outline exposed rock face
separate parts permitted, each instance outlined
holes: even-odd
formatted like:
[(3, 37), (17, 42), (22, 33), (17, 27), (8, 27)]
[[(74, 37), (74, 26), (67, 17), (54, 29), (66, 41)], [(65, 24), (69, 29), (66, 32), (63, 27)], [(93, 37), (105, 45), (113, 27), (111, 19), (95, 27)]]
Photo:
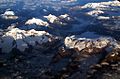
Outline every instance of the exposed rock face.
[(15, 48), (21, 51), (22, 52), (26, 51), (24, 50), (28, 48), (29, 50), (29, 46), (33, 46), (35, 49), (39, 49), (43, 46), (44, 46), (45, 43), (49, 43), (48, 44), (51, 42), (54, 42), (57, 37), (55, 37), (48, 33), (44, 31), (37, 31), (33, 29), (28, 31), (17, 29), (19, 28), (15, 28), (11, 30), (2, 35), (1, 39), (0, 40), (0, 47), (2, 47), (2, 52), (9, 52), (14, 48)]
[[(120, 12), (119, 14), (120, 8), (119, 10), (120, 4), (120, 2), (118, 1), (110, 1), (108, 2), (93, 3), (89, 3), (85, 5), (80, 7), (82, 10), (85, 9), (89, 9), (88, 12), (85, 13), (91, 16), (97, 17), (97, 19), (101, 19), (102, 16), (103, 17), (105, 18), (102, 18), (102, 20), (106, 20), (106, 16), (107, 18), (107, 20), (112, 19), (114, 17), (112, 16), (119, 17)], [(105, 15), (110, 15), (108, 16)], [(109, 7), (109, 8), (108, 9), (108, 7)]]
[(51, 30), (55, 29), (57, 31), (56, 29), (60, 29), (58, 30), (63, 29), (67, 28), (68, 27), (63, 28), (60, 26), (65, 26), (70, 23), (72, 24), (73, 21), (73, 25), (75, 21), (74, 21), (72, 17), (71, 17), (67, 14), (62, 15), (58, 16), (57, 16), (50, 14), (47, 16), (42, 16), (48, 20), (49, 21), (45, 21), (41, 19), (35, 18), (30, 19), (25, 22), (25, 26), (22, 26), (22, 28), (24, 28), (28, 30), (29, 29), (30, 30), (31, 29), (42, 30), (40, 29), (44, 30), (48, 29), (46, 30)]
[(60, 19), (64, 19), (66, 21), (72, 21), (73, 19), (69, 16), (71, 15), (65, 14), (59, 16)]
[[(112, 56), (112, 57), (117, 55), (118, 57), (118, 53), (115, 53), (111, 54), (111, 52), (115, 50), (119, 50), (120, 48), (120, 44), (114, 39), (110, 37), (100, 37), (100, 35), (96, 35), (95, 38), (82, 38), (83, 35), (88, 34), (86, 33), (85, 33), (81, 35), (78, 37), (72, 36), (66, 37), (64, 42), (65, 46), (66, 47), (61, 47), (59, 51), (57, 53), (53, 58), (52, 62), (51, 63), (51, 69), (50, 73), (55, 77), (53, 78), (62, 78), (66, 79), (69, 78), (71, 79), (76, 78), (87, 79), (91, 77), (89, 73), (88, 75), (88, 71), (90, 71), (90, 73), (93, 73), (98, 70), (91, 70), (90, 67), (100, 62), (102, 62), (101, 60), (107, 61), (106, 60), (106, 59), (109, 60), (107, 58), (111, 59), (112, 61), (114, 59), (116, 62), (116, 59), (113, 58), (112, 60), (111, 56)], [(110, 57), (109, 55), (110, 52)], [(63, 63), (65, 64), (60, 64)], [(85, 35), (84, 37), (86, 37)], [(92, 35), (91, 37), (93, 37)]]
[(48, 19), (50, 23), (54, 23), (55, 20), (59, 20), (59, 18), (54, 15), (50, 14), (47, 16), (45, 16), (43, 17)]
[[(120, 49), (116, 49), (114, 50), (108, 54), (105, 58), (106, 59), (104, 59), (98, 64), (91, 66), (91, 70), (87, 73), (89, 73), (88, 79), (119, 79), (120, 78), (119, 74), (120, 76), (120, 69), (119, 71), (120, 67)], [(93, 71), (95, 72), (90, 72)], [(102, 76), (97, 76), (100, 75)]]
[(119, 18), (120, 14), (120, 7), (119, 9), (120, 5), (120, 2), (118, 1), (107, 1), (109, 2), (105, 1), (107, 2), (92, 3), (88, 3), (82, 6), (76, 6), (73, 8), (71, 9), (73, 10), (77, 10), (83, 12), (81, 11), (86, 11), (82, 13), (86, 15), (92, 16), (93, 19), (91, 21), (91, 25), (88, 25), (91, 27), (88, 27), (88, 30), (94, 32), (104, 35), (108, 35), (113, 37), (118, 40), (120, 40), (119, 37), (120, 39), (119, 33), (120, 33), (119, 29), (120, 31), (120, 16)]
[(111, 38), (107, 37), (102, 37), (95, 39), (80, 38), (77, 38), (72, 36), (70, 37), (66, 37), (65, 40), (65, 45), (67, 48), (71, 48), (76, 49), (79, 51), (81, 51), (85, 49), (87, 50), (85, 51), (89, 53), (96, 52), (98, 51), (95, 51), (101, 49), (106, 48), (111, 48), (111, 46), (117, 48), (118, 47), (119, 49), (119, 46), (116, 42), (116, 41)]
[[(119, 10), (120, 4), (120, 2), (118, 1), (110, 1), (108, 2), (93, 3), (89, 3), (83, 6), (79, 7), (80, 8), (83, 10), (84, 9), (89, 9), (88, 12), (85, 13), (91, 16), (97, 17), (99, 20), (99, 16), (105, 17), (109, 17), (110, 20), (112, 17), (113, 16), (119, 16), (120, 13), (119, 12), (115, 12), (115, 11), (119, 11), (120, 9)], [(102, 18), (102, 20), (105, 19), (106, 21), (106, 18)], [(105, 15), (110, 15), (108, 16)]]
[(17, 19), (18, 19), (18, 15), (17, 17), (13, 11), (5, 11), (5, 13), (0, 15), (3, 17), (1, 18), (6, 19), (14, 19), (12, 20)]
[(106, 10), (106, 7), (112, 6), (110, 7), (115, 6), (120, 6), (119, 2), (117, 1), (108, 1), (110, 2), (106, 2), (94, 3), (89, 3), (81, 7), (82, 8), (90, 8), (97, 9), (101, 9), (105, 8)]
[[(89, 30), (84, 27), (88, 25), (93, 26), (91, 22), (93, 22), (93, 24), (96, 24), (94, 28), (92, 26), (92, 30), (95, 29), (98, 33), (99, 31), (104, 33), (103, 30), (104, 28), (108, 29), (112, 29), (108, 32), (112, 34), (114, 30), (118, 31), (118, 36), (120, 36), (119, 33), (120, 18), (119, 15), (120, 11), (118, 1), (111, 1), (113, 2), (91, 3), (87, 4), (84, 6), (79, 6), (78, 8), (84, 11), (80, 11), (73, 13), (70, 14), (72, 15), (65, 14), (58, 16), (53, 15), (51, 14), (47, 16), (43, 16), (49, 21), (40, 20), (42, 19), (33, 18), (28, 20), (25, 24), (29, 27), (33, 27), (34, 29), (29, 28), (31, 29), (30, 30), (26, 29), (29, 31), (18, 29), (21, 28), (23, 29), (27, 27), (21, 26), (22, 27), (17, 26), (19, 28), (15, 28), (15, 25), (11, 25), (7, 30), (5, 28), (5, 31), (0, 29), (0, 75), (0, 79), (4, 79), (5, 77), (8, 79), (63, 79), (120, 79), (120, 44), (114, 38), (110, 37), (103, 36), (95, 34), (95, 32), (82, 32), (84, 31), (89, 31)], [(35, 31), (38, 30), (44, 30), (40, 28), (40, 29), (36, 28), (36, 26), (44, 26), (45, 30), (49, 25), (54, 27), (52, 29), (46, 30), (52, 33), (51, 31), (54, 31), (54, 33), (59, 33), (58, 35), (62, 36), (63, 38), (63, 39), (59, 41), (59, 37), (54, 36), (49, 33), (45, 31)], [(42, 0), (38, 4), (35, 0), (35, 4), (30, 0), (25, 0), (23, 1), (28, 1), (26, 5), (32, 9), (32, 7), (34, 11), (36, 8), (40, 4), (42, 4)], [(57, 3), (57, 1), (64, 3), (65, 2), (73, 2), (78, 0), (75, 0), (43, 0), (44, 2), (48, 3), (48, 1), (52, 1)], [(73, 25), (72, 24), (73, 18), (70, 17), (74, 15), (76, 16), (74, 16), (79, 22), (79, 24)], [(3, 14), (9, 16), (14, 16), (16, 15), (12, 12), (7, 12)], [(49, 6), (43, 5), (48, 8), (43, 9), (45, 12), (45, 14), (52, 13), (48, 11)], [(66, 22), (68, 25), (67, 31), (64, 27), (58, 27), (62, 25), (66, 25)], [(60, 8), (58, 7), (63, 5), (61, 4), (57, 6), (55, 3), (55, 8), (58, 9)], [(65, 36), (69, 34), (74, 36), (67, 36), (64, 40), (64, 35)], [(97, 23), (101, 23), (105, 26), (103, 27)], [(72, 30), (70, 31), (69, 32), (69, 27)], [(85, 28), (83, 31), (79, 30)], [(61, 35), (60, 31), (64, 33)], [(74, 35), (72, 34), (81, 34), (79, 35)], [(20, 8), (24, 8), (26, 6), (24, 6)], [(37, 12), (31, 12), (33, 14)], [(72, 26), (74, 27), (72, 29), (71, 26)], [(102, 28), (102, 30), (99, 28), (98, 27)], [(73, 29), (75, 30), (73, 33)], [(86, 14), (83, 16), (81, 15)], [(107, 32), (109, 31), (104, 30)], [(115, 35), (117, 35), (116, 32)], [(3, 77), (1, 77), (2, 74)], [(40, 10), (41, 12), (41, 7)], [(91, 21), (86, 21), (89, 20)]]
[(109, 15), (109, 16), (111, 20), (112, 16), (116, 16), (117, 17), (118, 15), (118, 18), (120, 13), (119, 10), (120, 12), (119, 6), (120, 8), (120, 2), (118, 1), (107, 1), (109, 2), (105, 2), (93, 3), (88, 3), (82, 6), (76, 6), (71, 9), (76, 10), (86, 10), (86, 14), (94, 17), (102, 16), (105, 17), (109, 17), (107, 16), (105, 15)]
[(30, 24), (35, 24), (41, 26), (47, 26), (48, 28), (49, 25), (50, 24), (40, 19), (35, 18), (31, 18), (33, 19), (29, 19), (28, 22), (27, 20), (25, 24), (32, 25)]
[(50, 23), (53, 23), (62, 25), (66, 25), (66, 21), (67, 22), (74, 20), (67, 14), (61, 15), (57, 17), (57, 16), (50, 14), (48, 16), (44, 16), (44, 18), (47, 18)]

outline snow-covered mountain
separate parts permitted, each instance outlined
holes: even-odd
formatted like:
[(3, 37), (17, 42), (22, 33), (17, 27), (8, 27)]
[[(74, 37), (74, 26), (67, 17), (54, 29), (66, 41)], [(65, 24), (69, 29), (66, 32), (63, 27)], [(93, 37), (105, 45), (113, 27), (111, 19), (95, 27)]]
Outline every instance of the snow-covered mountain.
[(120, 22), (120, 2), (113, 0), (0, 0), (0, 79), (120, 79)]

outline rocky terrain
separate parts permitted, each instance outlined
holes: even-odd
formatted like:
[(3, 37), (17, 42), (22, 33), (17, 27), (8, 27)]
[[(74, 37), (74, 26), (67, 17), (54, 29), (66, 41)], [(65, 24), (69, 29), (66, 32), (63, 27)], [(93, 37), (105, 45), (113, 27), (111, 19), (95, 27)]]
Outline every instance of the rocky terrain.
[(85, 0), (87, 1), (79, 0), (34, 0), (33, 2), (30, 0), (20, 1), (22, 0), (15, 0), (11, 1), (2, 0), (0, 3), (0, 79), (120, 79), (120, 34), (120, 2), (111, 0)]

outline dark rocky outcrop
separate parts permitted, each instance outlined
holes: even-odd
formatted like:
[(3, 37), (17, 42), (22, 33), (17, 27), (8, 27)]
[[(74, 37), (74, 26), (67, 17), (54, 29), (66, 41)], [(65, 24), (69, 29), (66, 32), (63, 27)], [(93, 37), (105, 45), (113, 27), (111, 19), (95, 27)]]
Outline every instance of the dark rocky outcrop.
[[(50, 75), (49, 76), (55, 79), (75, 79), (73, 78), (82, 79), (87, 79), (91, 78), (92, 79), (92, 75), (94, 78), (95, 79), (97, 78), (94, 76), (94, 72), (96, 75), (97, 70), (93, 68), (92, 70), (92, 66), (99, 67), (103, 67), (101, 66), (106, 65), (111, 66), (108, 63), (108, 61), (117, 61), (119, 60), (119, 56), (118, 54), (119, 48), (119, 43), (115, 40), (111, 38), (107, 37), (98, 38), (90, 39), (76, 38), (72, 36), (73, 37), (66, 37), (65, 40), (65, 46), (60, 48), (56, 54), (54, 55), (52, 60), (50, 64), (50, 69), (52, 69), (48, 72), (46, 72), (50, 74), (46, 74), (46, 76)], [(114, 54), (115, 58), (111, 56), (113, 56)], [(118, 51), (114, 52), (116, 51), (114, 50), (118, 50)], [(97, 76), (98, 78), (99, 79), (99, 76)], [(98, 72), (99, 74), (99, 69)], [(100, 78), (103, 79), (105, 78)]]

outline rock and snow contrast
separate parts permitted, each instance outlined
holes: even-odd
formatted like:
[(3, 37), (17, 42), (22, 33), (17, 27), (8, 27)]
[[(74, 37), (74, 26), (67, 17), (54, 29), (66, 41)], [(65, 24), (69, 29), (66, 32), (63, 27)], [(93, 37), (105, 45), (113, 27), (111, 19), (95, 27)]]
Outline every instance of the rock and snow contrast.
[(65, 14), (61, 15), (58, 17), (61, 19), (66, 19), (64, 20), (69, 21), (73, 19), (69, 16), (71, 15)]
[(120, 2), (115, 0), (0, 0), (0, 58), (0, 79), (58, 79), (120, 79), (120, 21)]
[[(120, 17), (120, 2), (118, 1), (103, 1), (105, 2), (100, 2), (88, 3), (84, 5), (80, 6), (76, 6), (71, 9), (76, 11), (77, 11), (77, 10), (86, 15), (91, 17), (92, 19), (88, 21), (91, 21), (88, 26), (89, 26), (88, 29), (90, 31), (105, 35), (109, 35), (115, 38), (115, 39), (119, 39), (120, 38), (118, 33), (120, 28), (119, 29), (120, 23), (119, 25), (120, 20), (119, 15)], [(83, 11), (85, 12), (82, 12)]]
[(1, 17), (4, 19), (14, 19), (12, 20), (17, 19), (18, 19), (18, 15), (17, 17), (13, 11), (8, 11), (10, 10), (6, 11), (5, 10), (4, 14), (1, 14)]
[(66, 25), (66, 21), (67, 22), (73, 21), (73, 17), (72, 19), (68, 14), (64, 14), (59, 16), (54, 16), (56, 15), (49, 14), (48, 16), (44, 16), (44, 18), (45, 18), (51, 23), (59, 24), (64, 25)]
[[(56, 27), (55, 29), (57, 29), (58, 26), (61, 26), (59, 27), (67, 25), (69, 23), (73, 24), (70, 22), (74, 22), (74, 18), (70, 17), (70, 15), (66, 14), (61, 15), (57, 16), (50, 14), (47, 16), (43, 16), (43, 17), (45, 20), (44, 20), (37, 18), (28, 19), (25, 23), (25, 26), (21, 26), (24, 28), (26, 27), (26, 29), (37, 29), (37, 30), (42, 28), (45, 29), (43, 28), (50, 29)], [(38, 27), (40, 26), (45, 26), (43, 27)], [(48, 21), (45, 21), (46, 19)]]
[(103, 11), (98, 10), (94, 10), (89, 12), (86, 14), (93, 16), (97, 16), (104, 13)]
[(28, 25), (30, 25), (35, 24), (40, 26), (44, 26), (48, 27), (49, 26), (49, 22), (48, 24), (47, 22), (40, 19), (35, 18), (31, 18), (33, 19), (29, 19), (28, 22), (27, 20), (25, 24)]
[[(107, 15), (111, 17), (116, 15), (117, 16), (118, 14), (118, 17), (120, 13), (119, 12), (120, 8), (119, 10), (120, 4), (120, 2), (118, 1), (108, 1), (110, 2), (105, 2), (93, 3), (89, 3), (83, 6), (81, 6), (81, 9), (88, 9), (92, 10), (86, 13), (87, 14), (93, 16), (98, 16), (102, 14), (107, 14)], [(117, 12), (118, 13), (115, 12), (116, 10)], [(103, 15), (103, 16), (104, 16), (105, 15)]]
[(45, 16), (43, 17), (48, 19), (50, 23), (55, 23), (53, 22), (60, 19), (54, 15), (50, 14), (47, 16)]
[[(95, 34), (92, 32), (86, 32), (82, 34), (78, 36), (78, 34), (75, 38), (75, 36), (70, 36), (65, 38), (64, 45), (65, 43), (65, 47), (61, 47), (61, 48), (58, 52), (53, 58), (52, 64), (53, 63), (54, 63), (53, 66), (54, 68), (60, 68), (55, 70), (58, 71), (57, 77), (55, 78), (63, 78), (67, 79), (68, 78), (72, 79), (75, 78), (90, 79), (95, 78), (94, 74), (97, 75), (99, 74), (99, 72), (105, 71), (105, 73), (107, 73), (106, 69), (104, 71), (104, 66), (106, 67), (110, 67), (113, 65), (109, 65), (111, 61), (112, 62), (119, 61), (120, 43), (113, 38), (109, 37), (105, 37), (100, 35)], [(114, 73), (113, 70), (115, 69), (111, 69), (112, 73), (108, 72), (108, 73), (112, 74)], [(61, 62), (65, 63), (66, 64), (59, 65)], [(119, 65), (117, 65), (116, 68), (117, 70), (118, 69)], [(103, 70), (99, 71), (100, 68), (102, 68)], [(99, 64), (95, 64), (99, 62), (101, 63)], [(99, 76), (97, 76), (97, 79), (99, 79)], [(89, 35), (88, 34), (88, 33), (92, 35), (91, 36)], [(97, 67), (99, 69), (94, 69)], [(116, 70), (116, 72), (118, 72), (120, 71)], [(55, 71), (53, 68), (53, 72)], [(92, 66), (93, 68), (93, 69), (91, 68)], [(119, 74), (116, 75), (119, 76)], [(115, 78), (115, 77), (116, 76), (112, 77)], [(83, 37), (84, 35), (84, 39)], [(102, 62), (101, 60), (102, 58)], [(109, 78), (108, 76), (107, 78)], [(54, 66), (55, 64), (55, 67)]]
[(85, 51), (89, 53), (96, 52), (96, 50), (102, 50), (100, 49), (104, 50), (102, 49), (106, 48), (106, 50), (111, 48), (112, 49), (120, 48), (120, 45), (116, 42), (117, 41), (110, 37), (103, 37), (101, 36), (97, 38), (87, 38), (83, 37), (85, 38), (79, 38), (81, 37), (78, 38), (74, 36), (69, 36), (71, 37), (66, 37), (64, 42), (66, 47), (72, 49), (77, 49), (78, 51), (87, 50)]
[(114, 9), (114, 6), (120, 6), (119, 1), (107, 1), (109, 2), (104, 2), (94, 3), (90, 3), (86, 4), (80, 8), (88, 8), (97, 9), (95, 8), (102, 9), (108, 7), (112, 6), (111, 7), (113, 6)]
[(29, 50), (29, 46), (32, 46), (37, 48), (35, 49), (42, 47), (43, 44), (52, 42), (57, 38), (48, 33), (44, 31), (37, 31), (33, 29), (29, 30), (30, 31), (21, 30), (17, 28), (14, 28), (12, 29), (1, 36), (0, 42), (0, 46), (2, 50), (2, 52), (7, 52), (8, 54), (11, 50), (12, 51), (13, 48), (15, 48), (21, 51), (22, 52), (26, 51), (24, 50), (28, 48)]

